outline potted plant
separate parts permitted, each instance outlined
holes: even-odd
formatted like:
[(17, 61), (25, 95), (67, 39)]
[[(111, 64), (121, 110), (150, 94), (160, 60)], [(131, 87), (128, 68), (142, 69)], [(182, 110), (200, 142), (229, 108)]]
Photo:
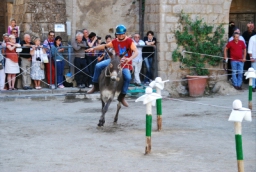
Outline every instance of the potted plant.
[[(209, 74), (209, 70), (207, 68), (210, 66), (217, 66), (222, 60), (221, 58), (213, 56), (222, 56), (223, 48), (225, 42), (223, 39), (225, 32), (222, 24), (216, 26), (210, 25), (204, 22), (203, 23), (203, 19), (196, 18), (195, 20), (192, 20), (189, 15), (182, 12), (180, 16), (180, 25), (182, 27), (175, 31), (175, 36), (177, 40), (177, 47), (172, 54), (172, 58), (174, 62), (179, 60), (190, 72), (190, 75), (187, 76), (188, 80), (189, 90), (190, 96), (203, 96), (204, 92), (207, 82), (206, 82)], [(183, 53), (185, 49), (186, 53)]]

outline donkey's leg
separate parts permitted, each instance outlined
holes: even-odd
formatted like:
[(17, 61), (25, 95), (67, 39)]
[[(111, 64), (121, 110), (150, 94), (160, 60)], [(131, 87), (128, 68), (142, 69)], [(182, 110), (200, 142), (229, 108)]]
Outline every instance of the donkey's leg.
[(121, 108), (121, 104), (122, 103), (118, 102), (117, 107), (116, 116), (115, 114), (114, 122), (115, 124), (118, 120), (118, 117), (119, 111)]
[[(102, 114), (100, 118), (98, 126), (103, 126), (105, 122), (105, 114), (107, 111), (110, 104), (112, 100), (111, 97), (110, 100), (109, 98), (107, 102), (102, 109)], [(103, 106), (103, 103), (102, 104)]]

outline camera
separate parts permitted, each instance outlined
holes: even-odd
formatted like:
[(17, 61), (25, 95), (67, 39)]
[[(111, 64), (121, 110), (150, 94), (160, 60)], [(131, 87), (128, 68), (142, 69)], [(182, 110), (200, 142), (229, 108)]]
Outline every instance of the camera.
[(39, 50), (41, 49), (41, 47), (37, 47), (34, 49)]
[(97, 36), (97, 39), (100, 40), (101, 40), (101, 37)]
[(42, 58), (38, 57), (37, 56), (36, 61), (41, 61), (41, 59)]

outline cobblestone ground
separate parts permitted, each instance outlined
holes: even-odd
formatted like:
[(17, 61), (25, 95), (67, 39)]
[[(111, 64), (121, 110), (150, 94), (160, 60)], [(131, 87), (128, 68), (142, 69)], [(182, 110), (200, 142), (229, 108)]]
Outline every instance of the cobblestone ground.
[[(234, 131), (234, 124), (227, 121), (232, 107), (232, 102), (237, 98), (241, 99), (245, 108), (247, 104), (247, 92), (242, 92), (237, 95), (227, 96), (218, 96), (199, 98), (181, 98), (189, 102), (174, 101), (169, 99), (163, 100), (163, 129), (160, 133), (156, 131), (156, 122), (155, 109), (153, 115), (152, 152), (148, 155), (144, 155), (145, 143), (145, 108), (141, 103), (135, 103), (133, 99), (129, 99), (130, 108), (121, 108), (118, 124), (113, 124), (116, 102), (112, 103), (106, 115), (106, 122), (104, 128), (98, 128), (97, 125), (100, 115), (101, 102), (97, 100), (65, 99), (61, 97), (49, 100), (42, 98), (18, 99), (12, 100), (8, 99), (0, 101), (0, 172), (78, 172), (91, 171), (124, 172), (146, 171), (153, 172), (167, 171), (174, 172), (237, 172)], [(245, 172), (256, 172), (256, 113), (254, 109), (252, 122), (243, 121), (243, 145), (245, 168)], [(196, 103), (203, 103), (231, 107), (228, 109), (201, 105)], [(253, 98), (253, 106), (256, 110), (255, 92)]]

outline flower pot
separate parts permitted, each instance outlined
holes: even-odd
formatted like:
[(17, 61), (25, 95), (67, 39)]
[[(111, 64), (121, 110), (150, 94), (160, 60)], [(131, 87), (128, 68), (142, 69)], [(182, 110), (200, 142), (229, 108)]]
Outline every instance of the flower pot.
[(187, 75), (189, 91), (189, 95), (192, 97), (194, 97), (203, 96), (207, 82), (207, 80), (208, 76), (193, 76)]

